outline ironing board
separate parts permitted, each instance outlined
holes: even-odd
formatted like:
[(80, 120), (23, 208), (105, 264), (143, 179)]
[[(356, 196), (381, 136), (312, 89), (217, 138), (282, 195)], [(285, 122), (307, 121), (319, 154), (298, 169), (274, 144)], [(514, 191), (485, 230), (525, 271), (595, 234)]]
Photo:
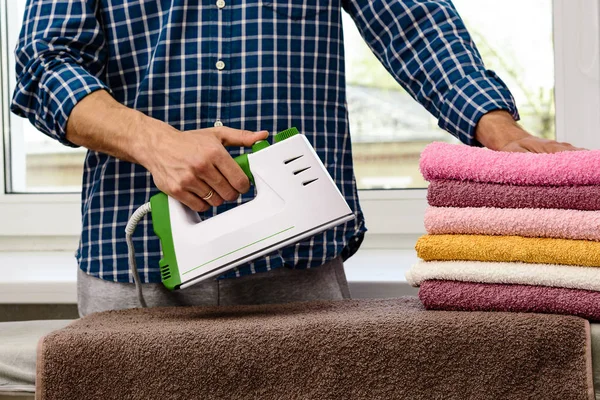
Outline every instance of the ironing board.
[[(42, 321), (8, 322), (0, 323), (0, 400), (26, 400), (33, 399), (34, 388), (33, 381), (35, 374), (35, 365), (37, 344), (40, 338), (54, 330), (60, 329), (72, 322), (71, 320), (48, 320)], [(600, 400), (600, 323), (591, 323), (593, 358), (593, 366), (596, 395), (596, 400)]]
[(35, 379), (35, 368), (37, 344), (41, 338), (51, 332), (67, 326), (73, 320), (41, 320), (39, 321), (7, 322), (0, 323), (0, 400), (16, 400), (20, 398), (15, 395), (22, 394), (29, 397), (36, 391), (33, 383)]

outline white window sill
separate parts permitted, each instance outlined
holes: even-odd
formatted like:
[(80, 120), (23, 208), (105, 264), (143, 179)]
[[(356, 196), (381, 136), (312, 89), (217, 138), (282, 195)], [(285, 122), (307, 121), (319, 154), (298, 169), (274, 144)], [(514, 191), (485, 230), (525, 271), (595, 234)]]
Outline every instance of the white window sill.
[[(0, 260), (0, 304), (75, 304), (77, 300), (76, 291), (76, 279), (77, 265), (72, 253), (62, 252), (1, 252)], [(417, 290), (407, 284), (404, 274), (417, 259), (414, 250), (397, 250), (363, 249), (345, 263), (345, 269), (353, 298), (373, 298), (396, 297), (416, 294)]]

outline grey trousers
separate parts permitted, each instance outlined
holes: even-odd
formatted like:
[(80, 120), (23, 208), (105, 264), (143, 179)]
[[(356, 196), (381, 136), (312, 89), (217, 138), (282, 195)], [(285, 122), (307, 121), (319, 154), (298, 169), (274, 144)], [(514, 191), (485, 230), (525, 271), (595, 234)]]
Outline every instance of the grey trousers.
[[(283, 267), (267, 272), (232, 279), (220, 280), (210, 279), (199, 283), (188, 288), (171, 292), (161, 284), (143, 284), (143, 293), (148, 307), (206, 305), (241, 305), (283, 303), (317, 300), (338, 300), (351, 298), (342, 261), (339, 257), (317, 268), (296, 270)], [(119, 309), (135, 308), (139, 306), (134, 284), (107, 281), (91, 276), (79, 269), (78, 274), (78, 306), (80, 317), (96, 312)]]

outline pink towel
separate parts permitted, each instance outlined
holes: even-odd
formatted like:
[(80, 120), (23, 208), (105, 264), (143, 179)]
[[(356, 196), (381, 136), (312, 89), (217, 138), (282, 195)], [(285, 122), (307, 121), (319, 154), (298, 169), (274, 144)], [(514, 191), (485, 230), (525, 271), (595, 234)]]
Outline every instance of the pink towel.
[(429, 205), (443, 207), (486, 207), (509, 208), (543, 208), (589, 210), (600, 210), (600, 186), (522, 186), (447, 180), (434, 181), (429, 184), (427, 195)]
[(553, 154), (518, 153), (498, 152), (479, 148), (435, 142), (425, 148), (421, 155), (420, 165), (421, 171), (426, 180), (453, 180), (522, 185), (543, 185), (554, 186), (577, 185), (600, 185), (600, 151), (586, 151), (564, 152)]
[(553, 209), (516, 209), (482, 208), (428, 207), (425, 214), (425, 228), (429, 234), (460, 234), (538, 237), (600, 241), (600, 212), (596, 211), (563, 210)]
[(422, 283), (419, 292), (419, 298), (427, 309), (453, 311), (487, 311), (543, 313), (573, 315), (600, 322), (600, 292), (572, 289), (538, 286), (493, 284), (453, 281), (441, 281), (431, 280)]

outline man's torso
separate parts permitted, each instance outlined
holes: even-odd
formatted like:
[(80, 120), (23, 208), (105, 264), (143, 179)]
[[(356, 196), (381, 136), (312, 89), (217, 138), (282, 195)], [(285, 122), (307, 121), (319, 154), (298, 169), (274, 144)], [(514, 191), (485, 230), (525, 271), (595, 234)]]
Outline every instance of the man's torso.
[[(107, 61), (102, 77), (118, 101), (184, 131), (222, 125), (251, 131), (266, 130), (274, 133), (295, 125), (309, 139), (340, 190), (359, 218), (233, 271), (227, 276), (244, 275), (286, 265), (298, 268), (316, 267), (336, 257), (346, 248), (346, 254), (355, 250), (365, 229), (359, 206), (353, 172), (344, 79), (344, 53), (340, 3), (322, 0), (224, 1), (135, 1), (103, 0), (97, 4), (96, 15), (104, 35)], [(83, 232), (78, 255), (82, 269), (98, 277), (124, 282), (130, 281), (123, 228), (132, 212), (157, 192), (150, 175), (143, 167), (118, 160), (100, 153), (89, 152), (85, 164), (83, 183)], [(138, 227), (134, 241), (142, 280), (156, 282), (160, 280), (158, 265), (160, 244), (148, 219)], [(238, 204), (223, 205), (202, 215), (206, 219)], [(249, 201), (255, 196), (252, 191), (240, 198), (237, 203)], [(229, 149), (233, 156), (240, 154), (242, 148)]]

